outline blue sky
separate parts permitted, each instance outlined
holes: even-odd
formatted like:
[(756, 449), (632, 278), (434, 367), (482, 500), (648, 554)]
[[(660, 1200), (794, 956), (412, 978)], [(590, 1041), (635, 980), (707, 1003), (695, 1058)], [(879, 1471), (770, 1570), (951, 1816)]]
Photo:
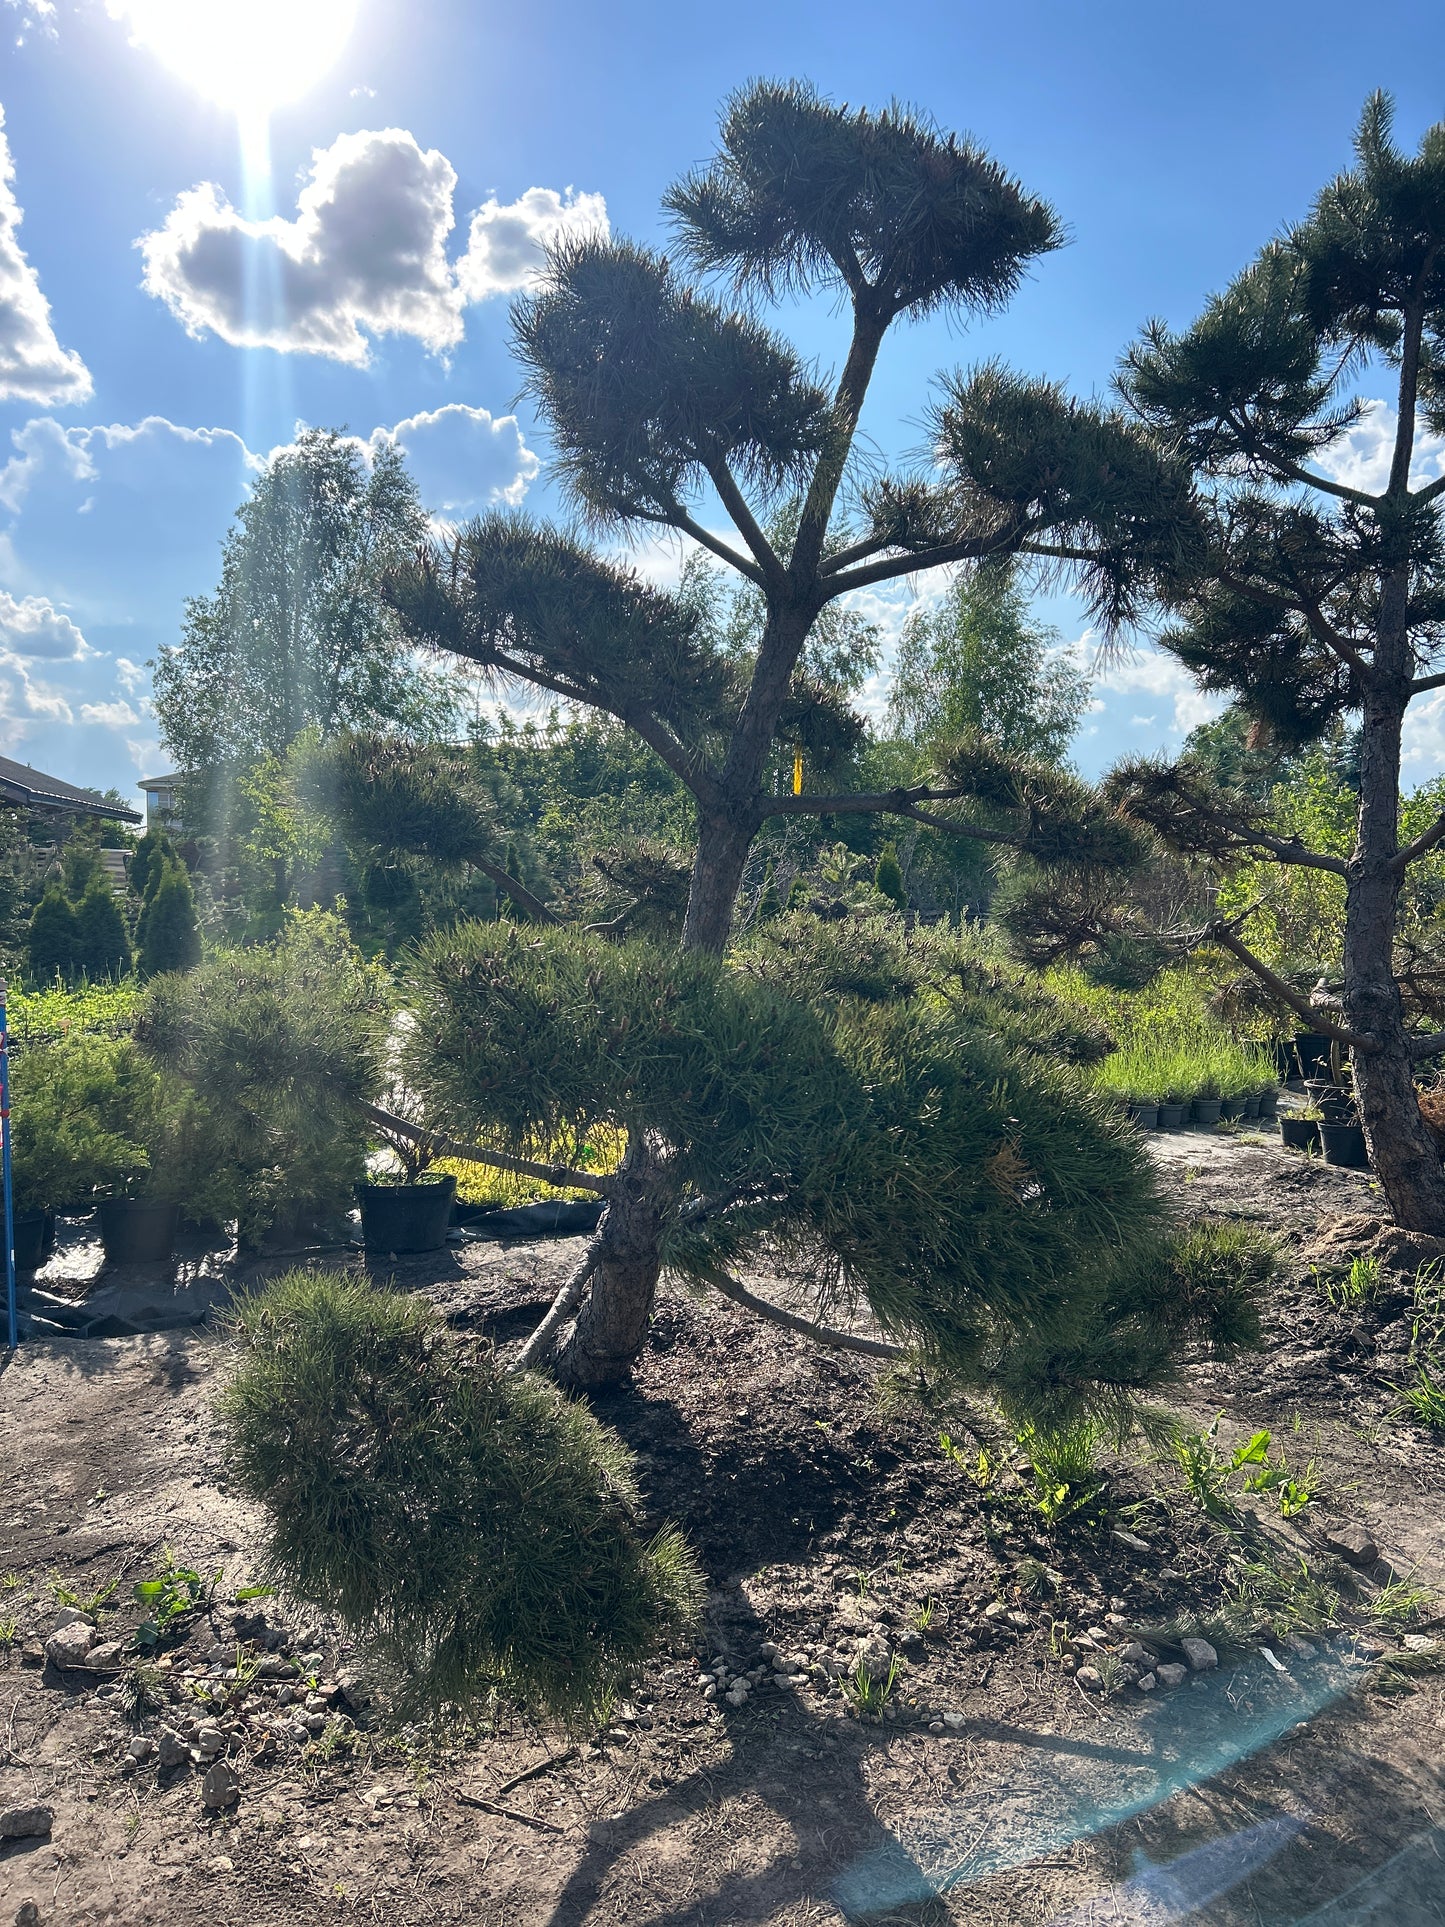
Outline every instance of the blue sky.
[[(0, 194), (0, 749), (74, 781), (125, 789), (163, 766), (144, 663), (178, 633), (184, 597), (214, 587), (221, 538), (257, 464), (304, 420), (401, 442), (431, 508), (453, 518), (504, 499), (553, 513), (545, 432), (516, 401), (506, 306), (549, 234), (570, 223), (659, 238), (658, 197), (677, 172), (709, 155), (719, 102), (753, 75), (806, 76), (832, 96), (875, 105), (899, 96), (979, 139), (1065, 218), (1071, 245), (1043, 263), (1007, 314), (966, 332), (940, 321), (894, 332), (863, 425), (885, 455), (913, 450), (933, 373), (988, 354), (1098, 393), (1140, 321), (1154, 312), (1180, 323), (1343, 163), (1363, 96), (1378, 85), (1396, 94), (1400, 135), (1410, 142), (1445, 111), (1445, 16), (1436, 4), (1218, 4), (1205, 8), (1056, 0), (913, 0), (901, 7), (743, 0), (724, 11), (618, 0), (605, 7), (553, 0), (504, 7), (472, 0), (362, 0), (326, 71), (261, 127), (215, 99), (235, 61), (184, 62), (163, 22), (207, 0), (0, 0), (0, 97), (11, 178)], [(1168, 746), (1206, 710), (1179, 670), (1145, 649), (1106, 672), (1077, 755), (1090, 772), (1120, 753)], [(262, 68), (285, 78), (297, 58), (297, 23), (346, 13), (351, 0), (210, 0), (219, 23), (270, 13), (283, 24)], [(1407, 772), (1420, 778), (1445, 764), (1445, 700), (1413, 723)], [(784, 317), (796, 340), (826, 365), (841, 351), (838, 317), (817, 306)], [(1046, 607), (1070, 644), (1083, 640), (1083, 616), (1066, 596)], [(1378, 439), (1367, 422), (1339, 458), (1369, 472)], [(895, 631), (909, 591), (875, 610)], [(644, 557), (664, 577), (676, 558)]]

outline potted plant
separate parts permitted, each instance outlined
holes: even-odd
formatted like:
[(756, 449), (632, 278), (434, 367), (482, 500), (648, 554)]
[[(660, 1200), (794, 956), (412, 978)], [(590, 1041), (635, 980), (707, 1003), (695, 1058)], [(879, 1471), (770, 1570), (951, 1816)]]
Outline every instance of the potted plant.
[(1201, 1073), (1192, 1102), (1191, 1111), (1193, 1123), (1203, 1126), (1212, 1126), (1220, 1121), (1222, 1106), (1219, 1078), (1213, 1073), (1207, 1070)]
[[(432, 1251), (444, 1247), (454, 1205), (457, 1182), (455, 1174), (430, 1171), (435, 1155), (429, 1141), (380, 1126), (378, 1136), (396, 1161), (396, 1175), (375, 1169), (354, 1187), (360, 1210), (363, 1242), (368, 1251), (390, 1254)], [(422, 1125), (420, 1107), (398, 1077), (393, 1077), (382, 1094), (382, 1108), (407, 1122)]]
[(1278, 1120), (1282, 1145), (1288, 1148), (1293, 1148), (1305, 1151), (1314, 1151), (1320, 1148), (1319, 1128), (1320, 1116), (1319, 1109), (1313, 1105), (1281, 1113)]
[(130, 1183), (146, 1166), (146, 1152), (133, 1129), (148, 1075), (129, 1039), (81, 1036), (29, 1047), (15, 1054), (11, 1083), (14, 1226), (17, 1270), (31, 1272), (43, 1263), (54, 1243), (54, 1219), (57, 1212), (90, 1209), (99, 1193)]
[(1333, 1118), (1324, 1115), (1319, 1124), (1320, 1141), (1325, 1163), (1336, 1167), (1361, 1169), (1369, 1167), (1364, 1131), (1352, 1114), (1350, 1115)]
[(1177, 1084), (1169, 1088), (1161, 1099), (1159, 1107), (1159, 1127), (1165, 1130), (1177, 1130), (1182, 1127), (1188, 1106), (1188, 1102)]

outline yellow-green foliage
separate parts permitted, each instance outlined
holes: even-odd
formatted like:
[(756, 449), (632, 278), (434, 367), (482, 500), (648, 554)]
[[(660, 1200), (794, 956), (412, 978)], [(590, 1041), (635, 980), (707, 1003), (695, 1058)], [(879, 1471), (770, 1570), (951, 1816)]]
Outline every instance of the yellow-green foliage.
[[(429, 1169), (457, 1176), (457, 1201), (472, 1205), (511, 1207), (539, 1200), (577, 1200), (594, 1198), (595, 1193), (574, 1187), (557, 1187), (535, 1178), (460, 1159), (437, 1159)], [(539, 1162), (554, 1160), (573, 1168), (605, 1175), (617, 1169), (625, 1146), (625, 1135), (607, 1125), (588, 1132), (580, 1143), (572, 1132), (534, 1152)]]
[(1194, 959), (1164, 972), (1141, 990), (1129, 991), (1093, 985), (1076, 969), (1055, 969), (1046, 978), (1051, 991), (1062, 1001), (1103, 1018), (1117, 1046), (1094, 1073), (1095, 1089), (1120, 1101), (1185, 1102), (1195, 1098), (1242, 1099), (1275, 1085), (1278, 1077), (1270, 1054), (1209, 1015), (1208, 1003), (1213, 987), (1207, 961)]

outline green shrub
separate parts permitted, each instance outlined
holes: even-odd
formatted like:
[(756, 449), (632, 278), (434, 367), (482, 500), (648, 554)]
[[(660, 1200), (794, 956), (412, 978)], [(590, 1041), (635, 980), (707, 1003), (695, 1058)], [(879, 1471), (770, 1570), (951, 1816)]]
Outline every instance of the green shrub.
[(141, 974), (147, 977), (190, 970), (200, 961), (201, 945), (193, 890), (187, 869), (178, 861), (159, 859), (151, 868), (151, 888), (138, 928)]
[(679, 1534), (644, 1537), (629, 1455), (613, 1433), (537, 1377), (503, 1375), (489, 1350), (452, 1340), (431, 1307), (347, 1276), (292, 1272), (239, 1307), (237, 1368), (220, 1402), (233, 1477), (268, 1516), (267, 1560), (276, 1582), (342, 1619), (387, 1667), (405, 1709), (474, 1704), (495, 1688), (566, 1720), (593, 1721), (663, 1635), (686, 1626), (697, 1608), (700, 1578)]
[(827, 1299), (864, 1299), (878, 1322), (938, 1369), (999, 1390), (1014, 1414), (1059, 1428), (1080, 1410), (1169, 1377), (1186, 1344), (1211, 1335), (1234, 1288), (1226, 1267), (1190, 1300), (1170, 1273), (1172, 1242), (1146, 1148), (1077, 1080), (1007, 1042), (989, 1022), (990, 1004), (949, 973), (935, 949), (876, 919), (826, 940), (800, 934), (791, 917), (732, 961), (643, 943), (605, 945), (578, 932), (465, 925), (424, 945), (412, 970), (408, 1077), (450, 1129), (528, 1151), (602, 1127), (658, 1155), (672, 1195), (661, 1238), (666, 1263), (703, 1280), (711, 1267), (781, 1262)]
[(132, 966), (131, 946), (124, 919), (109, 882), (103, 875), (91, 882), (76, 909), (76, 965), (90, 980), (98, 982), (117, 979), (128, 974)]
[(28, 929), (26, 951), (27, 973), (33, 985), (42, 986), (59, 978), (69, 981), (78, 971), (79, 932), (75, 910), (58, 885), (52, 884), (43, 894), (32, 915)]
[(108, 1195), (129, 1190), (143, 1178), (149, 1162), (144, 1140), (145, 1125), (157, 1098), (157, 1074), (141, 1060), (130, 1039), (82, 1036), (17, 1052), (12, 1065), (12, 1145), (16, 1212), (88, 1207), (97, 1193)]
[(387, 1007), (385, 977), (362, 962), (337, 917), (316, 912), (290, 914), (283, 935), (271, 946), (215, 953), (190, 973), (158, 975), (148, 987), (137, 1034), (150, 1057), (197, 1100), (196, 1133), (204, 1135), (204, 1160), (213, 1174), (214, 1216), (236, 1216), (244, 1243), (263, 1238), (279, 1217), (324, 1218), (347, 1208), (353, 1182), (364, 1173), (367, 1132), (358, 1105), (377, 1091)]

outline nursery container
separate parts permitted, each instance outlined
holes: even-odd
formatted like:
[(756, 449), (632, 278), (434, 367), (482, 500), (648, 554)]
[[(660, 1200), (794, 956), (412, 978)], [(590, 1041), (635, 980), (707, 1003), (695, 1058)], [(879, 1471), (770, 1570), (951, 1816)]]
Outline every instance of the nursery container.
[(364, 1244), (368, 1250), (392, 1253), (432, 1251), (444, 1247), (456, 1190), (456, 1175), (446, 1174), (414, 1184), (393, 1185), (359, 1182), (354, 1189), (360, 1209)]
[(179, 1216), (179, 1207), (173, 1203), (160, 1203), (123, 1199), (104, 1200), (99, 1207), (101, 1237), (107, 1261), (120, 1265), (165, 1263), (171, 1259)]
[(13, 1221), (13, 1249), (17, 1273), (33, 1273), (47, 1260), (54, 1248), (55, 1226), (53, 1213), (41, 1210), (16, 1215)]
[(1316, 1033), (1303, 1033), (1292, 1040), (1291, 1051), (1299, 1067), (1299, 1075), (1306, 1080), (1319, 1077), (1322, 1072), (1327, 1072), (1330, 1066), (1331, 1040), (1327, 1035)]
[(1320, 1123), (1319, 1132), (1325, 1161), (1328, 1165), (1350, 1168), (1369, 1168), (1364, 1134), (1361, 1127), (1354, 1123), (1332, 1122), (1327, 1120)]
[(1281, 1140), (1285, 1147), (1311, 1151), (1319, 1148), (1319, 1125), (1317, 1119), (1303, 1118), (1285, 1112), (1278, 1118)]
[(1132, 1122), (1141, 1130), (1152, 1130), (1158, 1128), (1160, 1107), (1156, 1104), (1139, 1101), (1128, 1103), (1127, 1112)]
[(1219, 1121), (1222, 1110), (1222, 1100), (1218, 1098), (1195, 1098), (1192, 1105), (1192, 1114), (1193, 1122), (1202, 1126), (1211, 1126)]
[(1244, 1113), (1244, 1098), (1237, 1096), (1221, 1099), (1221, 1117), (1228, 1121), (1238, 1120)]
[(1257, 1119), (1260, 1114), (1260, 1099), (1256, 1096), (1251, 1096), (1244, 1099), (1243, 1115), (1247, 1119)]
[(1179, 1130), (1182, 1126), (1187, 1106), (1182, 1103), (1162, 1103), (1159, 1107), (1159, 1128), (1167, 1130)]
[(1278, 1094), (1274, 1089), (1266, 1092), (1262, 1092), (1259, 1097), (1259, 1115), (1261, 1119), (1271, 1120), (1276, 1118)]

